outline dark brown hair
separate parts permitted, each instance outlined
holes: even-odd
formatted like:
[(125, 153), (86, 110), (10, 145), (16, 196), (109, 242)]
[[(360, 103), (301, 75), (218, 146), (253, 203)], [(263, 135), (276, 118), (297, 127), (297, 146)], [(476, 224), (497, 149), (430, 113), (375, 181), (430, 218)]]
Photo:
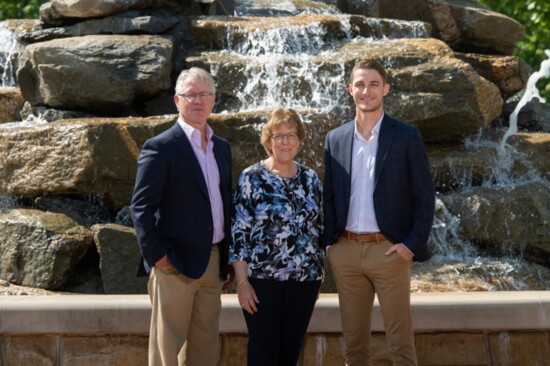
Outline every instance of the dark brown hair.
[(380, 75), (384, 84), (388, 84), (388, 75), (385, 69), (382, 64), (377, 61), (373, 59), (362, 59), (357, 61), (350, 74), (350, 84), (354, 83), (353, 82), (353, 76), (355, 71), (361, 69), (369, 69), (376, 70)]

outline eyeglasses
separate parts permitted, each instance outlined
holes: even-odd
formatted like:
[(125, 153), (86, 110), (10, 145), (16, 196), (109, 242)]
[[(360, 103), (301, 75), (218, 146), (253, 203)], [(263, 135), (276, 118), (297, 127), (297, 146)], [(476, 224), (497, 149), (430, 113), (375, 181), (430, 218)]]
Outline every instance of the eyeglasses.
[(182, 94), (178, 94), (178, 96), (182, 97), (188, 102), (192, 102), (196, 100), (203, 100), (214, 95), (213, 93), (208, 93), (204, 92), (202, 93), (196, 93)]
[(298, 134), (294, 132), (290, 132), (292, 133), (283, 134), (279, 133), (272, 134), (271, 137), (273, 140), (279, 142), (284, 141), (285, 137), (288, 141), (294, 141), (298, 139)]

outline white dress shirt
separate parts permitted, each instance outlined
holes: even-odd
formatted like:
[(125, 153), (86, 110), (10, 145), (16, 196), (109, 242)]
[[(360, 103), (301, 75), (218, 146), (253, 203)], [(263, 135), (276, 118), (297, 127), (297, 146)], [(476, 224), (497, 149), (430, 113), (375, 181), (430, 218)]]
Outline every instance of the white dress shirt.
[(380, 231), (376, 219), (373, 201), (375, 165), (379, 134), (381, 124), (384, 114), (383, 114), (372, 129), (370, 138), (367, 141), (359, 132), (357, 126), (357, 121), (355, 121), (355, 129), (353, 143), (352, 160), (350, 205), (348, 215), (346, 230), (357, 233), (371, 233)]

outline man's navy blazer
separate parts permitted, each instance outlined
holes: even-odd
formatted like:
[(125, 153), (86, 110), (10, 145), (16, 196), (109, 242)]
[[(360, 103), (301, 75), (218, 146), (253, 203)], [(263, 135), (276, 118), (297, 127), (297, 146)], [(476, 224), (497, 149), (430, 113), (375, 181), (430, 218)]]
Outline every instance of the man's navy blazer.
[[(380, 126), (378, 145), (376, 156), (373, 200), (376, 219), (381, 232), (393, 243), (404, 243), (413, 254), (416, 261), (425, 261), (431, 257), (426, 245), (433, 222), (435, 202), (435, 190), (423, 141), (419, 130), (415, 127), (396, 120), (385, 114)], [(323, 242), (325, 246), (335, 243), (346, 226), (350, 204), (352, 155), (355, 121), (351, 121), (327, 133), (325, 148), (325, 164), (323, 194), (324, 222)]]
[[(213, 230), (213, 223), (207, 186), (200, 166), (190, 142), (181, 127), (176, 123), (173, 127), (145, 142), (138, 160), (138, 169), (131, 207), (131, 213), (142, 256), (142, 261), (137, 275), (146, 275), (152, 266), (165, 255), (180, 272), (189, 277), (196, 279), (202, 276), (208, 264), (212, 250)], [(232, 183), (232, 163), (230, 147), (227, 141), (215, 135), (211, 138), (214, 144), (214, 153), (220, 176), (220, 188), (224, 211), (224, 223), (225, 239), (219, 244), (220, 254), (220, 277), (225, 280), (227, 272), (229, 243), (231, 239), (230, 230), (232, 199), (231, 195)]]

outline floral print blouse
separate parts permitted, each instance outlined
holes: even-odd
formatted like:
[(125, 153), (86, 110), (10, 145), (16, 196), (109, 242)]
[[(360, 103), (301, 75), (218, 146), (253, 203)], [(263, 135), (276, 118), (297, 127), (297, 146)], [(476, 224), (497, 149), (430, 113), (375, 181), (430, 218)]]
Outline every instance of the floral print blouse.
[(243, 170), (239, 178), (237, 189), (234, 196), (235, 212), (232, 221), (232, 233), (233, 243), (230, 249), (230, 262), (247, 261), (247, 275), (254, 278), (265, 279), (305, 281), (322, 280), (324, 275), (323, 260), (323, 252), (320, 246), (319, 239), (322, 230), (321, 201), (321, 191), (319, 178), (313, 170), (299, 164), (296, 175), (289, 178), (282, 177), (270, 171), (261, 161)]

